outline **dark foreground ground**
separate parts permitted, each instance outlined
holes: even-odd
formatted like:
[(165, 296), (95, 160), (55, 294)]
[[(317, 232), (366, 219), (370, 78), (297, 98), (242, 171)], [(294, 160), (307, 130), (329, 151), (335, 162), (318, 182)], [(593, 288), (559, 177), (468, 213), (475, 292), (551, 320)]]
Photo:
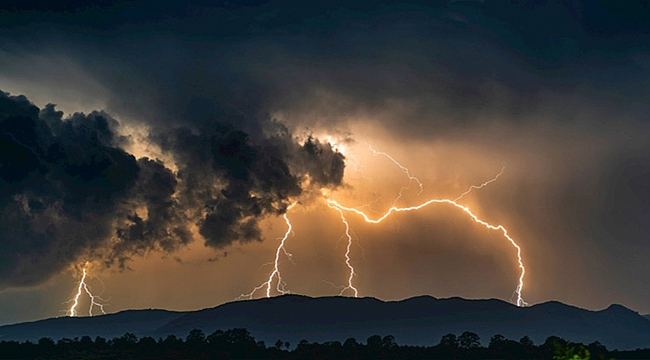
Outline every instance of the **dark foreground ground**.
[(72, 339), (66, 338), (55, 341), (45, 337), (36, 342), (0, 341), (0, 359), (551, 359), (555, 360), (570, 359), (574, 360), (595, 359), (650, 359), (650, 348), (624, 351), (611, 351), (596, 341), (587, 345), (573, 342), (554, 336), (548, 337), (544, 343), (536, 345), (527, 336), (515, 341), (498, 334), (483, 343), (477, 334), (466, 331), (459, 335), (451, 334), (444, 335), (437, 344), (429, 346), (400, 346), (391, 335), (374, 335), (361, 342), (353, 338), (343, 341), (332, 341), (320, 343), (310, 343), (304, 340), (294, 345), (279, 339), (273, 344), (269, 345), (257, 340), (245, 329), (238, 328), (225, 331), (220, 330), (206, 336), (202, 330), (192, 330), (184, 339), (171, 335), (164, 338), (138, 337), (130, 333), (108, 340), (101, 337), (91, 338), (87, 336)]

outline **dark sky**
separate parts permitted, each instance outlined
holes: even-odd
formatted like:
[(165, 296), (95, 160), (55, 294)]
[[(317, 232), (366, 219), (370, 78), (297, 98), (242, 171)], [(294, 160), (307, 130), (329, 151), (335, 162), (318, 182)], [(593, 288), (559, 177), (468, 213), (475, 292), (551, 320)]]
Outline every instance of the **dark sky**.
[[(85, 261), (92, 263), (91, 286), (107, 300), (107, 311), (138, 308), (192, 309), (213, 306), (248, 292), (268, 278), (278, 239), (286, 230), (283, 214), (287, 213), (295, 228), (287, 246), (293, 263), (282, 257), (282, 275), (290, 291), (310, 295), (334, 295), (347, 281), (344, 229), (337, 212), (327, 207), (322, 194), (377, 217), (391, 206), (404, 186), (396, 205), (413, 206), (432, 198), (455, 198), (471, 186), (493, 178), (504, 167), (500, 179), (462, 199), (481, 219), (505, 226), (521, 247), (526, 272), (523, 296), (530, 303), (558, 300), (594, 310), (618, 302), (642, 313), (650, 313), (650, 120), (650, 5), (644, 1), (552, 1), (326, 2), (313, 3), (183, 1), (102, 1), (18, 2), (0, 7), (0, 237), (0, 324), (63, 314)], [(354, 281), (361, 295), (395, 300), (421, 294), (510, 300), (519, 275), (514, 250), (504, 238), (481, 227), (453, 207), (438, 205), (396, 216), (379, 225), (368, 224), (350, 212), (346, 215), (355, 236), (350, 256), (357, 271)], [(422, 193), (388, 157), (374, 155), (368, 146), (392, 155), (424, 184)]]

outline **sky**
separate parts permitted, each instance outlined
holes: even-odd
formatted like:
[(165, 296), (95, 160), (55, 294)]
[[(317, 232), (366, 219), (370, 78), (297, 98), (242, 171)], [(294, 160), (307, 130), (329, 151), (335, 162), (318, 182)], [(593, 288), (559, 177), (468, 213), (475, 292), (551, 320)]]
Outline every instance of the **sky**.
[[(495, 298), (516, 303), (520, 272), (516, 249), (500, 231), (487, 229), (450, 203), (434, 203), (416, 211), (393, 213), (380, 224), (369, 223), (353, 211), (342, 210), (352, 240), (349, 245), (340, 211), (328, 206), (327, 200), (362, 211), (375, 220), (392, 207), (416, 206), (432, 199), (454, 200), (469, 189), (473, 190), (457, 202), (486, 223), (503, 227), (520, 248), (525, 271), (521, 296), (529, 305), (554, 300), (597, 311), (617, 302), (643, 314), (650, 313), (650, 94), (650, 6), (644, 1), (549, 1), (325, 2), (303, 3), (243, 1), (232, 2), (82, 1), (25, 1), (0, 8), (0, 325), (68, 314), (85, 266), (89, 288), (107, 312), (147, 308), (190, 310), (215, 306), (239, 298), (267, 296), (264, 284), (273, 273), (276, 253), (285, 291), (313, 296), (355, 295), (347, 286), (352, 265), (357, 294), (393, 301), (414, 296)], [(78, 315), (87, 315), (91, 304), (82, 293)], [(288, 229), (285, 216), (292, 226), (283, 251), (277, 248)], [(275, 276), (269, 294), (279, 294)], [(498, 177), (480, 189), (471, 188)]]

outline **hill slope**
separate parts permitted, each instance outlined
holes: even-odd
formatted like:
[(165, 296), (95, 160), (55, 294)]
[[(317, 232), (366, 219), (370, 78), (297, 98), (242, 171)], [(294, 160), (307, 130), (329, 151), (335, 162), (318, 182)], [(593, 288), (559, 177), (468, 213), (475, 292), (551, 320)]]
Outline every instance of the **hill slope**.
[(91, 317), (60, 317), (31, 322), (0, 326), (0, 340), (28, 340), (35, 341), (43, 337), (50, 337), (54, 339), (80, 337), (87, 335), (92, 337), (99, 336), (109, 339), (120, 336), (127, 332), (143, 335), (154, 331), (165, 324), (186, 314), (181, 312), (174, 312), (163, 310), (126, 310), (118, 313)]
[(352, 336), (361, 341), (372, 335), (394, 335), (399, 344), (430, 345), (436, 344), (442, 335), (449, 333), (459, 334), (465, 331), (473, 331), (480, 335), (483, 343), (487, 344), (491, 336), (498, 333), (516, 340), (528, 334), (537, 344), (543, 342), (548, 336), (555, 335), (574, 341), (587, 343), (599, 341), (610, 348), (629, 349), (650, 347), (650, 320), (620, 305), (613, 305), (602, 311), (590, 311), (555, 302), (549, 302), (525, 308), (520, 308), (499, 300), (465, 300), (460, 298), (438, 299), (426, 296), (412, 298), (402, 301), (386, 302), (372, 298), (314, 297), (287, 295), (273, 298), (234, 302), (203, 310), (181, 313), (152, 310), (127, 311), (115, 314), (88, 318), (58, 318), (0, 327), (0, 339), (37, 339), (43, 336), (55, 338), (85, 335), (111, 337), (121, 335), (128, 331), (140, 336), (164, 337), (170, 334), (185, 337), (190, 330), (197, 328), (208, 334), (218, 329), (245, 327), (258, 339), (270, 344), (279, 339), (295, 344), (302, 339), (320, 342), (345, 339)]

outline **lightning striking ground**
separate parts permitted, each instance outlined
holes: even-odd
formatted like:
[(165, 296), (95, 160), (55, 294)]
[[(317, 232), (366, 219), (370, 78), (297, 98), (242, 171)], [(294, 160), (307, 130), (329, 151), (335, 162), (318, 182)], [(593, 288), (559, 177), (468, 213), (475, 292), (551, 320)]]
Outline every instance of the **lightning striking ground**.
[(392, 207), (380, 217), (375, 219), (370, 218), (366, 213), (355, 208), (346, 207), (331, 199), (326, 199), (328, 206), (337, 208), (342, 211), (352, 212), (362, 217), (367, 223), (378, 224), (394, 213), (414, 211), (421, 209), (432, 204), (449, 204), (463, 211), (477, 223), (489, 229), (500, 231), (507, 240), (516, 248), (517, 254), (518, 264), (520, 271), (520, 275), (518, 280), (518, 284), (515, 291), (517, 295), (516, 306), (526, 306), (527, 304), (523, 299), (521, 294), (524, 286), (525, 267), (522, 260), (521, 252), (521, 248), (508, 233), (506, 228), (501, 225), (492, 225), (483, 220), (479, 219), (470, 209), (460, 204), (453, 200), (447, 199), (431, 199), (419, 205), (408, 207)]
[(345, 261), (347, 266), (349, 270), (348, 285), (343, 287), (339, 295), (343, 295), (346, 290), (352, 290), (354, 294), (354, 297), (358, 297), (358, 292), (357, 288), (353, 284), (353, 279), (355, 276), (355, 269), (351, 263), (350, 254), (352, 243), (352, 237), (350, 234), (350, 229), (349, 224), (346, 219), (342, 210), (338, 207), (332, 206), (328, 202), (328, 206), (338, 211), (340, 215), (342, 221), (345, 226), (345, 235), (347, 238), (347, 243), (345, 255)]
[[(353, 284), (353, 280), (356, 275), (354, 266), (352, 264), (350, 254), (352, 243), (352, 237), (350, 234), (350, 227), (344, 214), (341, 209), (331, 205), (328, 203), (329, 207), (338, 211), (342, 222), (345, 226), (345, 235), (347, 239), (347, 243), (345, 255), (345, 263), (349, 270), (348, 285), (341, 287), (341, 291), (339, 295), (343, 295), (348, 290), (352, 290), (354, 294), (354, 297), (358, 297), (358, 289)], [(389, 154), (384, 152), (375, 150), (369, 145), (369, 148), (375, 156), (382, 156), (386, 157), (397, 166), (398, 166), (408, 179), (408, 185), (401, 188), (397, 196), (393, 202), (393, 206), (395, 206), (397, 202), (403, 195), (404, 191), (410, 188), (409, 186), (414, 180), (418, 185), (420, 190), (419, 190), (418, 195), (422, 193), (423, 189), (423, 183), (417, 178), (411, 174), (410, 170), (397, 161), (396, 159)], [(368, 209), (372, 209), (368, 205)]]
[[(462, 210), (476, 222), (491, 230), (497, 230), (501, 231), (504, 237), (516, 248), (518, 263), (520, 270), (520, 275), (515, 292), (517, 296), (516, 306), (526, 306), (527, 304), (523, 299), (521, 294), (524, 286), (525, 267), (522, 260), (520, 246), (508, 234), (506, 229), (501, 225), (496, 226), (488, 223), (478, 218), (469, 208), (458, 203), (463, 197), (471, 192), (482, 188), (497, 180), (504, 173), (505, 165), (496, 176), (489, 180), (479, 185), (471, 185), (468, 189), (453, 200), (447, 199), (432, 199), (418, 206), (406, 207), (397, 207), (396, 203), (402, 196), (404, 190), (408, 189), (408, 186), (402, 187), (397, 197), (393, 202), (393, 206), (382, 216), (373, 220), (367, 214), (360, 210), (355, 208), (346, 207), (333, 200), (326, 197), (327, 205), (331, 208), (336, 209), (340, 213), (342, 221), (345, 225), (348, 242), (347, 250), (345, 256), (346, 264), (350, 270), (350, 276), (348, 282), (348, 286), (343, 288), (341, 295), (346, 290), (350, 288), (354, 289), (356, 298), (357, 293), (356, 289), (352, 285), (352, 280), (355, 274), (354, 268), (351, 264), (349, 253), (352, 239), (349, 233), (349, 224), (343, 213), (344, 210), (356, 213), (362, 216), (366, 222), (377, 224), (381, 222), (395, 212), (410, 211), (418, 210), (431, 204), (436, 203), (443, 203), (450, 204)], [(381, 155), (386, 157), (399, 167), (408, 178), (409, 182), (414, 181), (419, 185), (420, 189), (418, 195), (422, 193), (423, 189), (423, 185), (421, 181), (411, 174), (410, 170), (404, 166), (388, 153), (377, 151), (369, 147), (375, 156)]]
[[(289, 236), (292, 232), (292, 225), (287, 215), (286, 211), (283, 216), (283, 217), (287, 226), (287, 231), (281, 239), (276, 251), (274, 262), (274, 270), (271, 272), (267, 281), (256, 287), (248, 294), (241, 294), (236, 300), (252, 299), (256, 292), (266, 287), (266, 298), (271, 297), (271, 292), (273, 281), (277, 277), (276, 291), (282, 295), (289, 293), (289, 292), (286, 288), (286, 284), (282, 279), (279, 267), (280, 258), (282, 251), (291, 261), (292, 256), (285, 248), (285, 244)], [(294, 203), (287, 207), (287, 211), (294, 207), (298, 203)]]
[(78, 316), (77, 308), (79, 304), (83, 291), (88, 295), (90, 304), (89, 307), (89, 316), (93, 316), (93, 309), (95, 306), (99, 308), (102, 314), (106, 314), (104, 309), (104, 305), (96, 301), (96, 299), (102, 299), (92, 293), (89, 287), (86, 282), (88, 262), (84, 264), (82, 275), (77, 287), (77, 291), (73, 299), (69, 301), (73, 303), (68, 311), (68, 316), (73, 317)]

